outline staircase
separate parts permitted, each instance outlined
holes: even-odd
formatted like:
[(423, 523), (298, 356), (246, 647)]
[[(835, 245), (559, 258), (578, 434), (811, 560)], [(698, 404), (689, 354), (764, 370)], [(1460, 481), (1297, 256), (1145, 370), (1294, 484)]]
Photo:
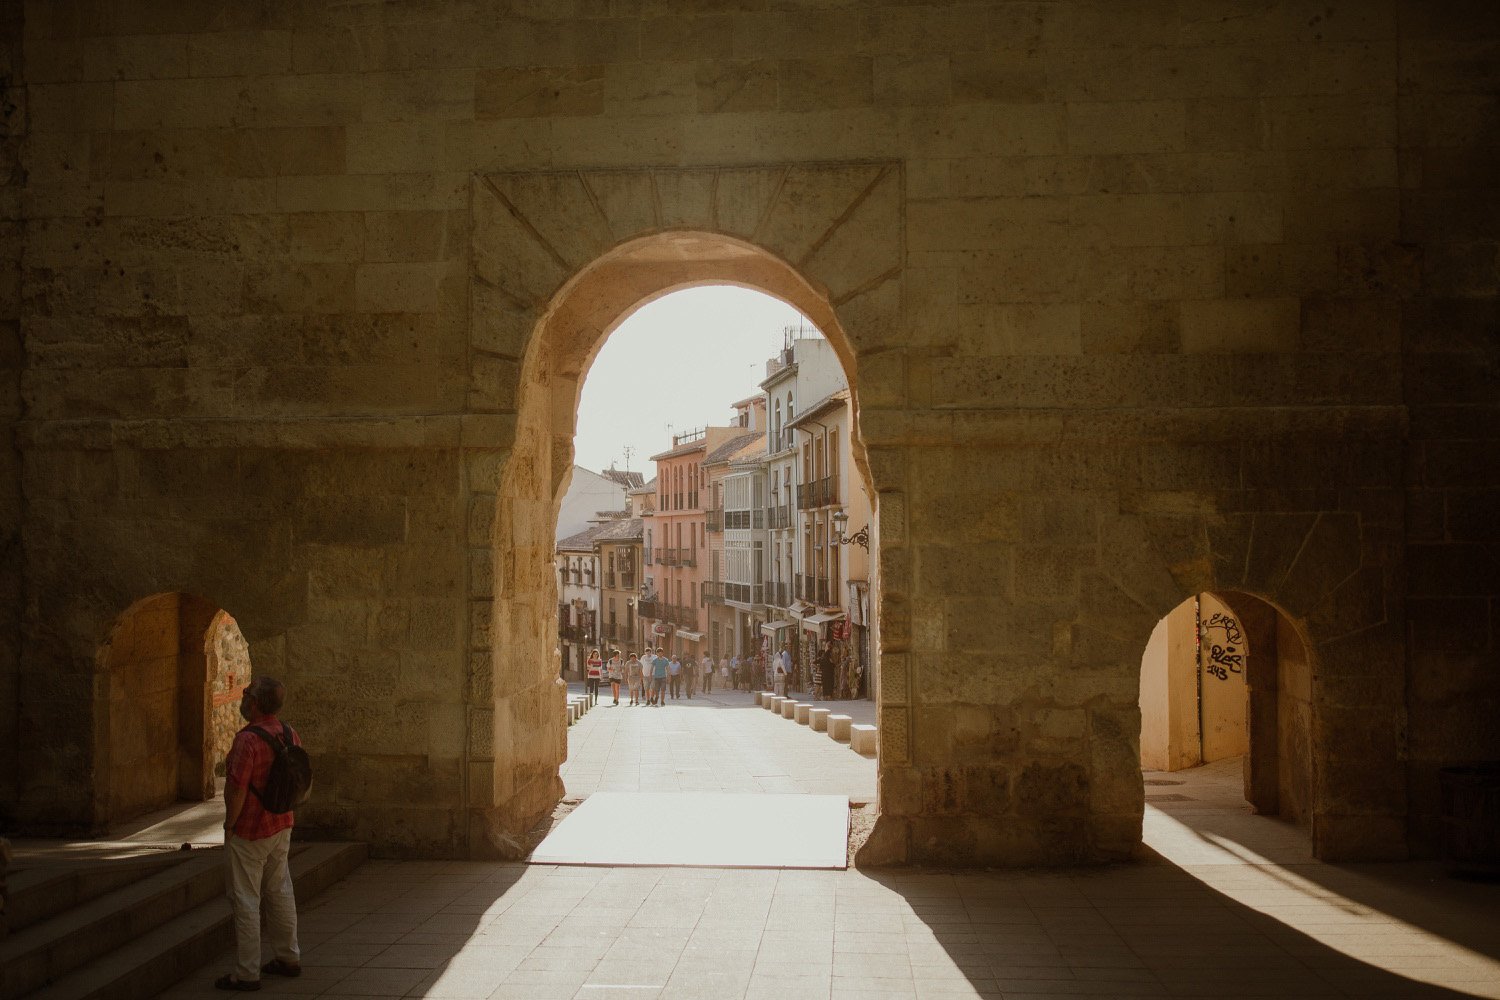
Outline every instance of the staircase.
[[(172, 985), (232, 944), (233, 929), (224, 887), (223, 848), (158, 853), (115, 860), (33, 867), (11, 874), (5, 911), (10, 933), (0, 943), (0, 1000), (145, 1000)], [(367, 857), (367, 845), (348, 843), (293, 844), (291, 866), (296, 896), (300, 905), (355, 869)]]

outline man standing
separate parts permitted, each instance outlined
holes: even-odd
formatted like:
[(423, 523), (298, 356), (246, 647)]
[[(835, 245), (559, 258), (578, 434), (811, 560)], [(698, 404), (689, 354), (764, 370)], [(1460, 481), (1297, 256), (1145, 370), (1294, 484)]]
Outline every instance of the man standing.
[[(228, 896), (232, 907), (237, 948), (237, 968), (214, 982), (217, 989), (235, 991), (259, 991), (261, 973), (293, 977), (301, 974), (296, 908), (288, 862), (293, 812), (269, 813), (260, 802), (276, 753), (255, 728), (278, 740), (289, 736), (294, 745), (301, 745), (299, 736), (276, 717), (285, 699), (285, 686), (271, 677), (257, 677), (243, 692), (239, 711), (249, 724), (237, 733), (227, 757), (225, 795), (225, 846)], [(275, 958), (261, 965), (260, 923), (263, 898), (267, 927)]]

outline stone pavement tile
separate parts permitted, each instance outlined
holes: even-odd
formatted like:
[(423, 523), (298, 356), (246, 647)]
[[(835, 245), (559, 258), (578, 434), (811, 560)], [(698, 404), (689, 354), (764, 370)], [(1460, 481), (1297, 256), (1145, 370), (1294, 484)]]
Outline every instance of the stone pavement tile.
[(431, 970), (419, 969), (384, 968), (367, 966), (355, 970), (331, 987), (338, 992), (359, 995), (401, 997), (428, 978)]
[(831, 990), (831, 975), (763, 974), (755, 973), (746, 988), (744, 1000), (828, 1000)]
[(834, 954), (906, 954), (908, 939), (904, 933), (857, 929), (844, 930), (836, 928), (834, 943)]
[(908, 980), (912, 977), (911, 964), (905, 953), (887, 954), (851, 954), (834, 952), (832, 972), (835, 978), (888, 979)]
[(915, 984), (908, 981), (856, 979), (841, 979), (836, 977), (831, 984), (830, 996), (831, 1000), (915, 1000), (917, 996)]

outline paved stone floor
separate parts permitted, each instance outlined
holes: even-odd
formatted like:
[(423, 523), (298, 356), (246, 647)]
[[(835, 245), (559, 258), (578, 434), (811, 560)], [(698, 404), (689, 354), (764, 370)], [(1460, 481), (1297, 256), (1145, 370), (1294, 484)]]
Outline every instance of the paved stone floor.
[[(1148, 774), (1147, 846), (1140, 863), (1096, 869), (974, 872), (915, 870), (829, 872), (702, 869), (613, 869), (440, 862), (370, 862), (304, 909), (301, 926), (307, 972), (299, 980), (266, 981), (266, 993), (334, 998), (415, 997), (520, 1000), (644, 998), (861, 1000), (1058, 997), (1500, 997), (1500, 887), (1453, 881), (1428, 864), (1333, 866), (1311, 861), (1302, 834), (1276, 820), (1251, 816), (1235, 793), (1237, 761), (1170, 775)], [(176, 1000), (212, 996), (207, 983), (230, 962), (228, 954), (164, 996)]]
[[(850, 751), (848, 745), (759, 707), (748, 692), (719, 692), (671, 701), (661, 707), (629, 706), (623, 695), (621, 705), (614, 706), (607, 690), (599, 703), (569, 729), (569, 758), (560, 771), (569, 797), (582, 797), (597, 791), (690, 791), (842, 794), (857, 802), (874, 800), (876, 792), (876, 760)], [(830, 702), (845, 714), (874, 715), (870, 702)]]

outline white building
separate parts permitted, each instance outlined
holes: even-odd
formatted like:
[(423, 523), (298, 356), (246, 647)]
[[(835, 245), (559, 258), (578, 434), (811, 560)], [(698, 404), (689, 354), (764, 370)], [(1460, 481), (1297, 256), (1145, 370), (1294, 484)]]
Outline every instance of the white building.
[(555, 566), (559, 576), (558, 628), (562, 675), (568, 680), (582, 680), (586, 675), (586, 662), (590, 650), (600, 645), (600, 608), (601, 578), (594, 540), (603, 527), (597, 524), (557, 542), (555, 554)]
[(598, 474), (575, 464), (570, 483), (560, 506), (555, 539), (559, 541), (586, 530), (601, 512), (626, 510), (626, 491), (641, 484), (641, 474), (619, 472), (612, 469)]
[(739, 441), (723, 481), (723, 602), (732, 613), (731, 635), (726, 637), (725, 652), (744, 656), (756, 654), (761, 648), (762, 625), (768, 620), (764, 591), (767, 568), (767, 531), (765, 525), (766, 484), (765, 440), (763, 432)]
[(766, 530), (765, 604), (770, 619), (761, 629), (769, 652), (790, 646), (798, 675), (805, 679), (810, 676), (812, 664), (807, 659), (807, 648), (816, 654), (817, 644), (809, 646), (799, 634), (802, 620), (818, 613), (798, 596), (798, 584), (804, 575), (802, 554), (802, 520), (799, 516), (798, 488), (801, 481), (801, 455), (794, 426), (806, 403), (818, 403), (850, 385), (837, 355), (824, 337), (786, 328), (786, 346), (766, 364), (766, 375), (760, 385), (766, 396), (765, 516)]
[(845, 388), (806, 404), (790, 426), (797, 437), (798, 498), (796, 555), (798, 603), (791, 609), (799, 628), (798, 643), (807, 665), (820, 667), (819, 687), (822, 697), (873, 697), (875, 689), (869, 634), (869, 604), (871, 503), (852, 461), (850, 392)]

